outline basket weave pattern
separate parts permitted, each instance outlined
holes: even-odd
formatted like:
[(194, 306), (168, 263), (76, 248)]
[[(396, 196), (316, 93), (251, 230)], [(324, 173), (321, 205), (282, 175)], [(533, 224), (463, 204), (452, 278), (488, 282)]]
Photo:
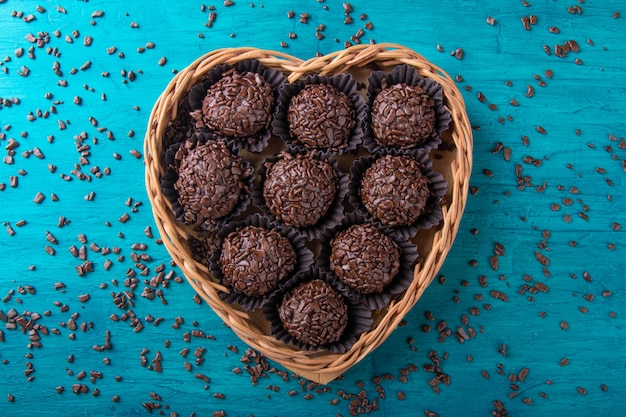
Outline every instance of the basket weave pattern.
[[(467, 197), (472, 163), (472, 134), (463, 99), (453, 80), (441, 69), (410, 49), (393, 43), (372, 45), (359, 45), (321, 57), (304, 61), (280, 52), (250, 48), (235, 48), (215, 50), (202, 56), (176, 75), (161, 94), (150, 115), (144, 146), (146, 170), (146, 185), (157, 226), (168, 251), (194, 289), (245, 343), (261, 352), (268, 357), (300, 375), (324, 384), (337, 377), (378, 347), (394, 330), (406, 314), (415, 304), (440, 269), (457, 233)], [(443, 220), (431, 236), (425, 252), (420, 249), (419, 262), (414, 271), (414, 279), (403, 297), (393, 300), (385, 310), (376, 314), (375, 327), (362, 335), (349, 351), (344, 354), (295, 350), (271, 336), (263, 320), (222, 301), (217, 292), (225, 289), (213, 280), (207, 268), (195, 260), (187, 243), (189, 233), (177, 224), (168, 201), (159, 186), (164, 170), (162, 161), (164, 132), (169, 122), (176, 118), (178, 104), (193, 86), (212, 68), (220, 64), (233, 64), (246, 59), (256, 59), (266, 67), (284, 71), (288, 82), (293, 82), (309, 74), (330, 75), (368, 71), (373, 67), (377, 69), (390, 69), (399, 64), (407, 64), (415, 67), (421, 76), (436, 80), (443, 88), (446, 105), (453, 119), (448, 140), (453, 145), (446, 158), (447, 164), (442, 172), (448, 183), (446, 202), (443, 207)]]

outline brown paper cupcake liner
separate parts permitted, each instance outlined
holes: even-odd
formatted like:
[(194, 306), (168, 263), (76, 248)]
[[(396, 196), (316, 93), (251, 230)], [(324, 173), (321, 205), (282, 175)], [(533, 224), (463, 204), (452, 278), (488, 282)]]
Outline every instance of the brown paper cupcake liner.
[(395, 236), (401, 240), (408, 239), (412, 239), (420, 229), (428, 229), (439, 224), (443, 218), (443, 214), (440, 202), (447, 192), (447, 182), (441, 173), (434, 171), (430, 157), (426, 152), (414, 150), (412, 151), (404, 151), (389, 149), (370, 156), (362, 157), (354, 161), (351, 170), (351, 180), (349, 185), (348, 200), (357, 213), (387, 228), (380, 220), (373, 217), (365, 207), (362, 202), (360, 196), (361, 182), (365, 172), (376, 160), (384, 155), (407, 156), (416, 160), (422, 167), (422, 172), (430, 181), (429, 187), (431, 194), (426, 205), (426, 211), (412, 224), (405, 226), (388, 227), (393, 231)]
[(217, 246), (218, 242), (217, 231), (196, 231), (188, 236), (187, 243), (191, 251), (193, 258), (204, 266), (209, 267), (209, 258)]
[(177, 106), (176, 117), (169, 122), (166, 127), (162, 137), (163, 144), (162, 149), (163, 154), (161, 160), (163, 162), (165, 153), (171, 145), (184, 141), (195, 133), (194, 123), (190, 115), (190, 109), (188, 97), (188, 93), (181, 98), (181, 99)]
[(206, 133), (197, 133), (192, 137), (183, 142), (179, 142), (172, 145), (165, 153), (164, 162), (166, 170), (161, 179), (161, 188), (163, 193), (170, 203), (174, 215), (177, 221), (183, 224), (194, 226), (201, 231), (216, 231), (226, 224), (229, 220), (243, 213), (247, 208), (251, 201), (251, 190), (253, 189), (254, 175), (254, 171), (249, 162), (244, 159), (242, 161), (242, 168), (243, 172), (250, 171), (250, 175), (244, 179), (244, 190), (241, 194), (239, 200), (231, 212), (227, 215), (217, 219), (204, 219), (193, 223), (187, 222), (184, 218), (184, 209), (179, 201), (179, 194), (174, 185), (179, 177), (177, 170), (180, 162), (176, 158), (176, 154), (182, 146), (186, 146), (191, 150), (200, 144), (204, 144), (211, 141), (215, 141), (224, 142), (231, 153), (236, 156), (240, 156), (240, 151), (231, 142), (218, 138)]
[(264, 185), (268, 168), (272, 166), (280, 159), (287, 155), (295, 156), (300, 155), (312, 155), (316, 158), (328, 161), (338, 175), (337, 188), (334, 199), (327, 211), (314, 225), (303, 227), (293, 227), (303, 236), (309, 240), (317, 239), (324, 231), (333, 227), (341, 223), (344, 215), (344, 210), (343, 201), (348, 191), (349, 181), (349, 175), (343, 172), (339, 169), (337, 160), (331, 157), (328, 153), (320, 152), (307, 152), (302, 150), (290, 149), (282, 152), (276, 156), (267, 158), (261, 163), (257, 173), (260, 179), (260, 183), (254, 190), (252, 194), (252, 201), (254, 206), (260, 210), (262, 214), (277, 222), (280, 225), (287, 226), (282, 220), (277, 218), (270, 210), (266, 203), (263, 193)]
[(452, 120), (451, 114), (445, 105), (444, 100), (443, 90), (440, 84), (433, 79), (420, 77), (415, 67), (404, 64), (395, 66), (390, 73), (382, 71), (375, 71), (370, 74), (368, 81), (367, 98), (368, 108), (367, 117), (365, 121), (365, 137), (363, 145), (371, 153), (376, 153), (382, 151), (385, 147), (378, 143), (371, 129), (371, 110), (373, 106), (374, 100), (380, 91), (389, 86), (402, 83), (412, 86), (418, 86), (425, 90), (428, 95), (435, 101), (435, 116), (436, 120), (435, 129), (435, 135), (427, 140), (423, 143), (396, 149), (420, 149), (428, 152), (432, 149), (437, 147), (442, 143), (441, 135), (449, 126)]
[[(357, 84), (355, 79), (349, 74), (340, 74), (335, 76), (330, 76), (310, 75), (293, 83), (285, 83), (281, 88), (279, 92), (277, 107), (272, 123), (272, 129), (274, 134), (282, 139), (289, 148), (298, 150), (317, 151), (327, 151), (334, 154), (342, 154), (355, 149), (362, 143), (365, 133), (363, 128), (367, 115), (367, 107), (364, 99), (357, 91)], [(310, 148), (302, 144), (296, 143), (290, 132), (290, 128), (288, 120), (288, 109), (292, 98), (298, 95), (305, 86), (310, 84), (325, 84), (330, 85), (347, 95), (354, 107), (356, 124), (351, 133), (345, 146), (339, 149), (315, 148)]]
[(260, 296), (251, 296), (235, 291), (231, 286), (227, 285), (223, 282), (224, 277), (222, 271), (219, 260), (221, 255), (221, 251), (222, 243), (230, 233), (234, 232), (248, 226), (260, 227), (269, 230), (276, 230), (284, 237), (288, 239), (295, 252), (297, 261), (295, 268), (285, 279), (310, 269), (314, 262), (314, 255), (312, 251), (305, 246), (305, 242), (303, 238), (295, 229), (287, 227), (281, 227), (267, 218), (255, 213), (242, 221), (232, 222), (225, 226), (218, 234), (218, 244), (208, 260), (209, 268), (212, 275), (222, 285), (229, 289), (231, 292), (224, 292), (220, 291), (219, 295), (222, 300), (230, 304), (239, 304), (243, 310), (250, 311), (261, 308), (268, 300), (271, 293)]
[(335, 236), (341, 231), (345, 230), (354, 225), (359, 224), (369, 223), (373, 225), (381, 232), (392, 239), (398, 246), (400, 250), (400, 268), (397, 274), (390, 283), (385, 286), (381, 292), (367, 294), (363, 294), (346, 285), (347, 290), (351, 293), (351, 296), (361, 302), (371, 310), (380, 310), (387, 306), (393, 297), (404, 292), (409, 286), (413, 279), (413, 267), (419, 255), (417, 246), (409, 240), (398, 238), (390, 228), (384, 227), (379, 223), (369, 220), (357, 213), (351, 213), (346, 215), (342, 224), (324, 233), (320, 240), (321, 248), (320, 254), (316, 259), (316, 264), (322, 271), (326, 271), (338, 281), (342, 282), (333, 271), (330, 262), (331, 252), (331, 243)]
[[(314, 351), (319, 350), (325, 350), (335, 353), (345, 353), (352, 347), (362, 333), (369, 330), (373, 323), (373, 318), (370, 310), (356, 299), (351, 298), (351, 294), (345, 285), (328, 274), (316, 268), (312, 268), (307, 271), (294, 276), (283, 283), (277, 291), (273, 293), (263, 308), (264, 316), (270, 324), (270, 332), (275, 338), (300, 350)], [(300, 284), (315, 279), (321, 279), (327, 282), (343, 296), (348, 308), (348, 322), (345, 330), (340, 339), (335, 343), (319, 347), (301, 343), (289, 334), (285, 329), (279, 317), (278, 309), (283, 299), (284, 295), (292, 290)]]
[[(262, 65), (259, 61), (252, 59), (248, 59), (239, 62), (233, 66), (226, 64), (217, 65), (208, 72), (202, 82), (200, 82), (192, 87), (188, 96), (188, 100), (191, 113), (202, 109), (202, 103), (208, 89), (212, 85), (221, 79), (223, 74), (227, 71), (233, 68), (240, 73), (247, 72), (258, 73), (271, 85), (274, 98), (274, 105), (270, 113), (271, 115), (275, 114), (278, 96), (278, 92), (280, 88), (286, 80), (285, 75), (280, 71), (268, 68)], [(240, 138), (230, 138), (239, 146), (251, 152), (257, 153), (262, 151), (268, 144), (272, 132), (271, 125), (260, 133), (248, 137)], [(203, 128), (201, 130), (209, 131), (209, 129)]]

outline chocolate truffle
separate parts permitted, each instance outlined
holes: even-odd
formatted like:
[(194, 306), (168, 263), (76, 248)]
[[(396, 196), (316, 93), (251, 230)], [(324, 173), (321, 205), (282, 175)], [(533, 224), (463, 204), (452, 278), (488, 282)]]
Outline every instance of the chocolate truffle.
[(278, 307), (278, 313), (285, 330), (298, 342), (315, 347), (321, 347), (340, 341), (348, 322), (348, 308), (343, 296), (328, 283), (320, 279), (313, 279), (299, 285), (289, 292), (285, 294), (282, 301)]
[(222, 242), (219, 262), (223, 277), (223, 282), (238, 292), (251, 297), (264, 296), (275, 290), (280, 282), (295, 269), (297, 260), (295, 251), (288, 239), (280, 234), (277, 230), (249, 225), (229, 234)]
[(397, 243), (371, 224), (357, 224), (337, 233), (331, 242), (330, 266), (337, 278), (360, 294), (382, 293), (384, 287), (390, 283), (399, 272), (401, 251)]
[(384, 89), (377, 94), (373, 102), (371, 112), (371, 128), (376, 141), (382, 146), (396, 147), (405, 149), (418, 146), (437, 134), (436, 128), (435, 102), (425, 90), (418, 86), (410, 86), (401, 82)]
[(181, 146), (177, 152), (175, 158), (179, 163), (177, 170), (178, 178), (174, 184), (174, 188), (178, 193), (178, 201), (183, 209), (183, 216), (182, 221), (187, 224), (213, 224), (217, 220), (230, 214), (240, 201), (244, 193), (249, 193), (247, 182), (252, 174), (252, 169), (241, 157), (232, 153), (224, 141), (211, 141), (204, 144), (199, 144), (193, 148)]
[(244, 72), (240, 73), (232, 69), (223, 73), (222, 78), (209, 87), (203, 100), (201, 109), (191, 113), (199, 128), (205, 127), (224, 136), (236, 138), (243, 138), (253, 136), (264, 130), (269, 128), (275, 100), (271, 85), (260, 74), (252, 72)]
[(426, 210), (426, 206), (431, 193), (429, 188), (430, 180), (423, 174), (421, 165), (415, 160), (409, 157), (389, 155), (385, 155), (374, 162), (365, 172), (361, 180), (359, 193), (362, 203), (370, 214), (384, 225), (393, 227), (398, 226), (408, 226), (414, 223)]
[(295, 96), (291, 98), (288, 110), (289, 131), (294, 143), (303, 145), (310, 149), (317, 149), (338, 150), (347, 146), (350, 135), (356, 124), (355, 116), (356, 112), (353, 104), (347, 95), (331, 85), (325, 84), (308, 84)]
[(333, 202), (338, 189), (338, 174), (335, 169), (328, 161), (319, 159), (312, 154), (307, 155), (283, 153), (281, 158), (274, 163), (266, 163), (267, 172), (263, 187), (263, 195), (265, 203), (272, 214), (289, 226), (296, 227), (305, 227), (314, 225), (326, 214)]

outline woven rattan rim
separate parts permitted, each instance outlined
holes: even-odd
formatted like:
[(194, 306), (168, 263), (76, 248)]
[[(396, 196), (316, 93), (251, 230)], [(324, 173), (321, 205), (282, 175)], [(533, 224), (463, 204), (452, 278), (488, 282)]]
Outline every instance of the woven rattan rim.
[[(214, 50), (200, 57), (175, 76), (157, 100), (150, 115), (144, 146), (146, 170), (146, 186), (156, 223), (168, 251), (194, 289), (232, 329), (247, 344), (260, 351), (270, 359), (303, 376), (321, 383), (329, 382), (354, 365), (379, 346), (394, 330), (408, 311), (413, 307), (440, 269), (457, 233), (466, 202), (472, 165), (472, 134), (463, 99), (453, 80), (441, 69), (411, 49), (395, 44), (356, 45), (325, 56), (304, 61), (280, 52), (247, 47)], [(451, 136), (455, 145), (453, 161), (450, 168), (451, 174), (447, 177), (449, 206), (443, 206), (443, 221), (434, 235), (431, 250), (426, 254), (420, 254), (420, 264), (415, 268), (413, 281), (404, 297), (393, 301), (380, 317), (376, 328), (363, 334), (346, 354), (336, 354), (293, 350), (264, 331), (245, 312), (235, 309), (221, 300), (217, 292), (221, 287), (210, 280), (207, 268), (195, 260), (186, 242), (188, 234), (177, 225), (167, 200), (161, 190), (163, 135), (169, 122), (175, 118), (178, 104), (184, 95), (213, 67), (220, 64), (232, 64), (245, 59), (256, 59), (266, 66), (283, 71), (288, 75), (288, 81), (292, 82), (308, 74), (332, 75), (366, 67), (373, 63), (384, 68), (405, 63), (416, 68), (421, 76), (434, 79), (441, 84), (453, 122)]]

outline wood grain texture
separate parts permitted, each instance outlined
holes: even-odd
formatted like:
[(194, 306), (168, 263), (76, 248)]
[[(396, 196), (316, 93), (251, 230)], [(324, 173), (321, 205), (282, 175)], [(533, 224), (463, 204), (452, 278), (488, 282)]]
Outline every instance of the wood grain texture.
[[(222, 409), (229, 416), (350, 415), (349, 403), (364, 389), (369, 403), (377, 402), (377, 415), (414, 416), (431, 409), (441, 416), (490, 415), (499, 399), (511, 415), (619, 416), (626, 403), (621, 377), (625, 362), (624, 274), (626, 247), (624, 220), (624, 151), (626, 92), (621, 82), (625, 74), (626, 11), (619, 1), (551, 2), (530, 1), (528, 8), (518, 1), (404, 1), (387, 4), (352, 1), (354, 23), (346, 25), (341, 3), (275, 1), (268, 4), (239, 2), (230, 7), (215, 2), (217, 17), (211, 29), (204, 26), (210, 16), (200, 2), (157, 3), (141, 1), (40, 2), (8, 0), (0, 4), (0, 58), (7, 57), (0, 68), (0, 98), (20, 98), (20, 104), (0, 108), (2, 157), (11, 137), (19, 142), (13, 164), (0, 163), (0, 205), (2, 264), (0, 279), (0, 312), (40, 312), (38, 323), (61, 334), (41, 335), (42, 348), (28, 349), (28, 334), (1, 326), (4, 342), (0, 342), (0, 414), (10, 416), (43, 415), (136, 416), (150, 414), (143, 404), (159, 404), (151, 413), (205, 416)], [(156, 232), (144, 188), (144, 163), (129, 152), (141, 149), (150, 108), (174, 74), (206, 51), (234, 45), (279, 50), (281, 40), (289, 45), (284, 51), (303, 59), (337, 50), (369, 20), (374, 25), (360, 40), (398, 42), (415, 50), (460, 80), (474, 134), (474, 171), (471, 183), (477, 193), (470, 196), (460, 232), (441, 272), (443, 284), (433, 283), (401, 325), (382, 346), (325, 389), (270, 373), (253, 386), (240, 360), (247, 347), (203, 304), (197, 306), (191, 286), (171, 280), (162, 293), (167, 304), (139, 296), (161, 262), (177, 275), (164, 248), (143, 233), (148, 225)], [(139, 277), (133, 307), (117, 308), (112, 294), (123, 292), (128, 270), (141, 271), (131, 257), (134, 242), (148, 245), (150, 275)], [(78, 277), (75, 266), (83, 262), (68, 252), (81, 232), (100, 247), (119, 247), (124, 259), (87, 250), (95, 271)], [(80, 163), (75, 139), (85, 132), (91, 152), (82, 170), (111, 168), (110, 175), (81, 181), (70, 172)], [(435, 350), (452, 382), (436, 395), (428, 384), (434, 374), (424, 370)], [(61, 53), (58, 58), (35, 46), (35, 59), (28, 58), (27, 34), (42, 31), (52, 35), (48, 45)], [(477, 334), (462, 344), (452, 335), (441, 342), (436, 327), (443, 319), (453, 334), (460, 327), (475, 329)], [(581, 50), (558, 59), (553, 46), (574, 39)], [(144, 326), (136, 333), (128, 320), (112, 321), (111, 314), (121, 316), (130, 309)], [(489, 265), (497, 241), (506, 249), (495, 272)], [(532, 185), (519, 189), (514, 165), (519, 164)], [(498, 142), (511, 149), (510, 162), (492, 151)], [(107, 329), (111, 334), (112, 349), (100, 353), (91, 347), (104, 344)], [(28, 121), (29, 112), (49, 111), (53, 105), (58, 113)], [(524, 31), (521, 16), (537, 15), (537, 24)], [(162, 358), (162, 372), (148, 369), (159, 351)], [(21, 154), (36, 147), (42, 150), (45, 160)], [(402, 382), (402, 370), (412, 364), (419, 368)], [(73, 314), (78, 325), (85, 323), (85, 331), (66, 327)], [(205, 362), (196, 366), (195, 350), (203, 346)], [(87, 394), (71, 393), (75, 383), (88, 385)], [(37, 17), (29, 23), (11, 15), (13, 11)], [(524, 381), (509, 381), (524, 368), (530, 369)], [(123, 82), (122, 70), (135, 72), (137, 80)], [(211, 339), (184, 335), (195, 330), (215, 336)], [(536, 251), (549, 259), (546, 272), (536, 257)], [(317, 40), (314, 29), (325, 23), (324, 39)], [(388, 376), (380, 380), (385, 399), (376, 392), (376, 376)], [(47, 197), (40, 205), (31, 201), (39, 191)], [(568, 6), (581, 6), (582, 15), (568, 13)], [(62, 65), (60, 78), (51, 69), (56, 60)], [(102, 378), (90, 382), (89, 371), (102, 372)], [(59, 244), (47, 242), (45, 230), (52, 232)], [(529, 84), (536, 89), (533, 98), (524, 97)], [(71, 223), (57, 228), (59, 216), (65, 216)], [(493, 297), (492, 290), (507, 294), (507, 301)], [(308, 24), (298, 22), (298, 15), (310, 13)], [(9, 187), (11, 176), (19, 176), (19, 187)], [(18, 75), (23, 65), (31, 70), (28, 78)], [(547, 284), (548, 292), (536, 291), (536, 282)], [(462, 61), (449, 53), (463, 47)], [(46, 244), (57, 250), (54, 257), (43, 251)], [(93, 36), (92, 46), (83, 46), (84, 36)], [(196, 372), (210, 377), (209, 383), (195, 377)], [(95, 10), (105, 11), (102, 17), (90, 19)], [(126, 213), (131, 217), (125, 224), (117, 220)], [(82, 303), (78, 296), (89, 293), (91, 299)], [(488, 15), (496, 19), (493, 27), (485, 22)], [(25, 49), (22, 58), (14, 54), (19, 46)], [(150, 41), (156, 47), (137, 52)], [(108, 271), (103, 268), (106, 258), (113, 263)], [(82, 105), (73, 104), (74, 96), (82, 97)], [(55, 173), (49, 172), (48, 163), (58, 166)], [(163, 319), (157, 327), (149, 316)], [(30, 284), (37, 292), (21, 291)], [(16, 235), (4, 231), (10, 224)], [(94, 201), (84, 200), (93, 191)], [(58, 281), (67, 287), (55, 290)]]

